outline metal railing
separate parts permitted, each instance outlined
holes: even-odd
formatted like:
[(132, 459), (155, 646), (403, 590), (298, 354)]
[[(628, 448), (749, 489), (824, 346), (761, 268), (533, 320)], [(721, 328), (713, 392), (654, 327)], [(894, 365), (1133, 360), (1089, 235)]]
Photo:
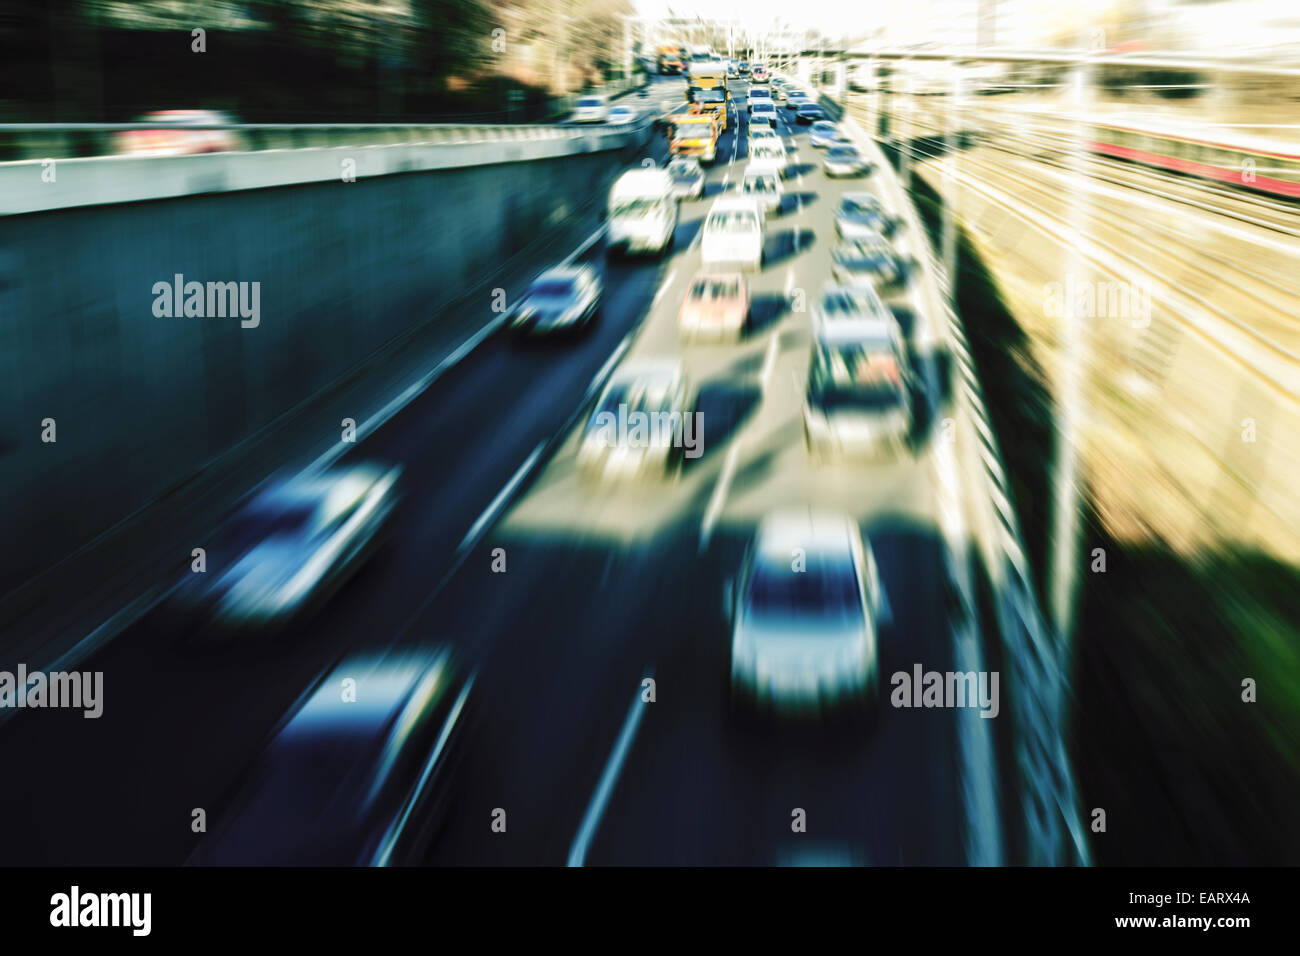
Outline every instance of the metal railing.
[(295, 149), (403, 145), (432, 145), (576, 138), (582, 135), (622, 132), (618, 127), (589, 126), (581, 128), (559, 122), (572, 111), (572, 104), (579, 96), (602, 95), (611, 99), (625, 95), (641, 85), (635, 76), (581, 94), (557, 98), (548, 123), (515, 124), (459, 123), (182, 123), (150, 122), (114, 123), (0, 123), (0, 161), (25, 161), (118, 155), (149, 155), (122, 150), (117, 140), (119, 134), (137, 131), (156, 131), (182, 138), (191, 133), (220, 132), (232, 134), (220, 148), (208, 150), (196, 148), (192, 152), (248, 152)]

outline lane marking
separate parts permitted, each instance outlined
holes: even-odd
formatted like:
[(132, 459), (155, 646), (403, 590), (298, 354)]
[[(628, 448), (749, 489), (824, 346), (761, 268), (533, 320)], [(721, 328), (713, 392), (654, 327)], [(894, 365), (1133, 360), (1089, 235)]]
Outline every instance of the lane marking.
[(707, 547), (714, 527), (721, 513), (729, 487), (733, 477), (738, 458), (739, 444), (733, 443), (727, 454), (719, 480), (709, 501), (701, 525), (699, 550), (703, 552)]
[[(613, 750), (610, 755), (596, 789), (584, 815), (580, 828), (571, 847), (567, 862), (568, 867), (581, 867), (585, 865), (585, 859), (634, 741), (647, 706), (641, 699), (641, 690), (639, 685)], [(653, 668), (644, 672), (644, 677), (653, 677)]]
[(766, 392), (768, 382), (776, 360), (778, 343), (778, 332), (774, 329), (769, 338), (769, 343), (763, 366), (760, 375), (760, 380), (762, 391)]
[(466, 552), (474, 547), (483, 533), (516, 488), (524, 479), (540, 457), (547, 442), (543, 441), (538, 444), (512, 477), (474, 523), (457, 549), (457, 555)]
[(676, 275), (676, 271), (672, 270), (656, 292), (652, 300), (652, 306), (657, 304), (660, 299), (673, 283)]

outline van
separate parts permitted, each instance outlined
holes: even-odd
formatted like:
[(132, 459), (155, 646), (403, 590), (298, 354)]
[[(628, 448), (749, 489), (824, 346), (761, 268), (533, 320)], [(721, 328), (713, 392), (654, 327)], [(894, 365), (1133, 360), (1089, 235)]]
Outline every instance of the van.
[(577, 123), (604, 123), (608, 118), (608, 106), (606, 96), (588, 95), (577, 98), (571, 121)]
[(678, 220), (678, 208), (672, 176), (664, 169), (636, 169), (623, 173), (612, 187), (609, 195), (607, 217), (607, 251), (621, 250), (629, 253), (652, 251), (662, 253), (671, 246)]
[(764, 253), (765, 214), (762, 206), (752, 198), (731, 196), (715, 202), (704, 223), (701, 244), (701, 257), (705, 264), (721, 263), (736, 264), (755, 271), (761, 269)]

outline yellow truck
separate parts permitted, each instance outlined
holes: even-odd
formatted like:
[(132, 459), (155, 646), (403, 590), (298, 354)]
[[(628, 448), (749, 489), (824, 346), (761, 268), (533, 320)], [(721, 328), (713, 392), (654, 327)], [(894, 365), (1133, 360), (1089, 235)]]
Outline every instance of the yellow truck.
[(696, 107), (692, 107), (692, 112), (677, 115), (673, 121), (670, 138), (670, 153), (675, 156), (688, 156), (697, 157), (703, 163), (712, 163), (716, 157), (719, 129), (715, 116)]
[(688, 102), (699, 105), (703, 110), (717, 116), (719, 132), (725, 132), (728, 125), (728, 110), (730, 94), (726, 84), (726, 67), (720, 63), (705, 67), (695, 66), (691, 71), (686, 97)]

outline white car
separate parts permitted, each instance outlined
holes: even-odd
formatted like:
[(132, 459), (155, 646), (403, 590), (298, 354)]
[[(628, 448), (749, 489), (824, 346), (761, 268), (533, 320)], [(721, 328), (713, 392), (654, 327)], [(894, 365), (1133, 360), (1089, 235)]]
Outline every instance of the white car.
[(716, 201), (704, 223), (701, 244), (701, 257), (705, 264), (736, 264), (755, 271), (761, 270), (764, 254), (765, 215), (762, 206), (752, 198), (731, 195)]
[(609, 109), (606, 97), (602, 96), (582, 96), (576, 101), (571, 121), (575, 123), (605, 123), (609, 117)]
[(755, 120), (761, 119), (766, 120), (775, 126), (777, 121), (778, 115), (775, 105), (766, 100), (760, 100), (752, 104), (750, 112), (751, 123)]
[(818, 711), (850, 701), (873, 703), (879, 693), (878, 625), (886, 616), (884, 594), (873, 553), (853, 518), (843, 514), (808, 511), (770, 513), (761, 523), (726, 598), (731, 624), (730, 674), (733, 697), (762, 709)]
[(779, 176), (785, 177), (787, 168), (787, 158), (785, 146), (778, 136), (770, 139), (765, 139), (750, 141), (749, 158), (751, 163), (758, 162), (767, 164), (777, 171)]
[(600, 304), (602, 286), (600, 278), (590, 266), (576, 265), (551, 269), (538, 276), (507, 318), (507, 327), (513, 334), (532, 336), (552, 335), (588, 328), (597, 316)]
[(821, 297), (812, 308), (812, 324), (815, 334), (825, 325), (842, 322), (881, 321), (894, 321), (893, 316), (873, 287), (866, 285), (841, 285), (829, 283), (824, 287)]
[(617, 481), (641, 478), (671, 477), (677, 473), (684, 457), (692, 457), (690, 445), (703, 440), (696, 432), (692, 418), (693, 395), (682, 365), (678, 360), (650, 360), (629, 361), (615, 371), (587, 420), (577, 453), (579, 470), (582, 475), (604, 481)]
[(620, 105), (609, 108), (607, 122), (611, 125), (625, 125), (634, 122), (637, 116), (637, 112), (630, 107)]
[(784, 191), (780, 171), (772, 161), (754, 160), (747, 166), (742, 183), (741, 194), (759, 202), (767, 214), (779, 213), (783, 203)]
[(186, 575), (176, 595), (177, 603), (210, 615), (220, 625), (260, 628), (283, 622), (320, 603), (357, 571), (383, 540), (382, 534), (399, 498), (397, 483), (402, 467), (360, 463), (274, 480), (251, 497), (206, 545), (207, 572)]

